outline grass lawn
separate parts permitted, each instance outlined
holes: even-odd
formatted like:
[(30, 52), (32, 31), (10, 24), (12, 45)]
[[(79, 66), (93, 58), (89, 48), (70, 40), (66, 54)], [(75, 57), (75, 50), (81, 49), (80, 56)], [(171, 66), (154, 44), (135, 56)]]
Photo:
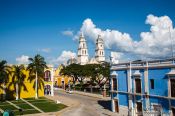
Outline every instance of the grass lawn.
[[(43, 111), (46, 112), (56, 112), (64, 108), (68, 106), (66, 106), (62, 104), (57, 104), (53, 101), (44, 97), (40, 97), (39, 99), (31, 98), (24, 99), (26, 100)], [(9, 101), (16, 105), (22, 109), (22, 114), (28, 114), (41, 113), (37, 110), (36, 110), (31, 106), (25, 102), (21, 100), (11, 100), (13, 101)], [(0, 102), (0, 107), (3, 111), (4, 110), (8, 109), (13, 111), (15, 115), (19, 115), (21, 114), (19, 110), (19, 109), (16, 108), (10, 104), (6, 102)]]
[(65, 108), (66, 106), (62, 104), (57, 104), (53, 102), (41, 102), (39, 103), (31, 103), (34, 105), (45, 112), (53, 112), (58, 111)]
[(55, 112), (65, 108), (66, 107), (68, 107), (62, 104), (57, 104), (52, 100), (42, 97), (36, 100), (34, 98), (33, 100), (31, 99), (25, 99), (32, 104), (45, 112)]
[(32, 110), (24, 110), (22, 113), (22, 114), (18, 111), (14, 111), (14, 114), (17, 115), (27, 114), (31, 114), (40, 113), (40, 112), (34, 109), (30, 109)]
[(13, 106), (9, 104), (6, 105), (2, 105), (4, 106), (0, 105), (0, 108), (3, 110), (9, 109), (10, 110), (19, 110)]
[(25, 109), (35, 109), (28, 104), (19, 104), (16, 106), (18, 106), (24, 110)]

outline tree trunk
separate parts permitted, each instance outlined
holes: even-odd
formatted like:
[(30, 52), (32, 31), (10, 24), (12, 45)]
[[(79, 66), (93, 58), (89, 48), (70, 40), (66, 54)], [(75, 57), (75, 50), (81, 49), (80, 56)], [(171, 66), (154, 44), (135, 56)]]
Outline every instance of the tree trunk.
[(3, 86), (3, 100), (7, 99), (6, 98), (6, 86), (4, 81)]
[(90, 89), (91, 89), (91, 93), (93, 93), (93, 89), (91, 84)]
[(36, 74), (35, 85), (35, 99), (38, 99), (38, 77), (37, 72), (36, 70)]
[(16, 84), (16, 100), (20, 99), (19, 98), (19, 87), (17, 82)]
[(103, 94), (102, 87), (101, 85), (100, 87), (100, 94), (102, 95)]

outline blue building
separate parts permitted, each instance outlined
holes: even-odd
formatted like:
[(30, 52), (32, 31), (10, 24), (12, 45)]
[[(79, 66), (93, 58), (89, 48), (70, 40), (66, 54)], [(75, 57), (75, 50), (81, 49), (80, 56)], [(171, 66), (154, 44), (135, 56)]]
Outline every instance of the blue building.
[(151, 115), (170, 115), (175, 116), (175, 58), (173, 59), (160, 60), (148, 61), (136, 61), (116, 64), (112, 64), (111, 69), (111, 76), (110, 80), (111, 90), (111, 103), (112, 111), (124, 115), (139, 116), (146, 115), (150, 116)]

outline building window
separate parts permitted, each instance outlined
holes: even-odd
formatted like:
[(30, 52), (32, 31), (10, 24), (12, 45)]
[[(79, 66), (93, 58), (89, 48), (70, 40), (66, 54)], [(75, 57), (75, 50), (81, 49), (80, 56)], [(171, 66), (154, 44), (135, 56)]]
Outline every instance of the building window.
[(117, 91), (117, 79), (115, 78), (113, 78), (113, 90)]
[(154, 79), (150, 79), (150, 85), (151, 89), (154, 89)]
[(51, 81), (51, 72), (47, 70), (46, 72), (45, 70), (45, 76), (44, 81)]
[(135, 89), (136, 87), (135, 92), (137, 93), (141, 93), (141, 79), (137, 79), (136, 77), (135, 82)]
[(143, 116), (142, 111), (142, 103), (140, 102), (136, 102), (137, 106), (137, 113), (138, 115), (136, 116)]
[(86, 54), (86, 49), (85, 51), (85, 56)]
[(171, 97), (175, 97), (175, 79), (170, 79), (171, 87)]

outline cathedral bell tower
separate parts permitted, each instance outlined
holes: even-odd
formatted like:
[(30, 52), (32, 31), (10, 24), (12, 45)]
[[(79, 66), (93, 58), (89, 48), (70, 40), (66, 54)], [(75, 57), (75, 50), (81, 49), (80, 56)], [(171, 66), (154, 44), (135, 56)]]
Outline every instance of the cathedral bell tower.
[(104, 62), (105, 61), (105, 57), (104, 44), (103, 40), (101, 36), (102, 35), (98, 35), (98, 37), (96, 41), (96, 46), (95, 53), (95, 57), (96, 61), (100, 62)]
[(83, 33), (81, 33), (79, 39), (78, 55), (78, 64), (83, 65), (87, 64), (89, 62), (88, 55), (88, 51), (85, 38), (84, 37)]

